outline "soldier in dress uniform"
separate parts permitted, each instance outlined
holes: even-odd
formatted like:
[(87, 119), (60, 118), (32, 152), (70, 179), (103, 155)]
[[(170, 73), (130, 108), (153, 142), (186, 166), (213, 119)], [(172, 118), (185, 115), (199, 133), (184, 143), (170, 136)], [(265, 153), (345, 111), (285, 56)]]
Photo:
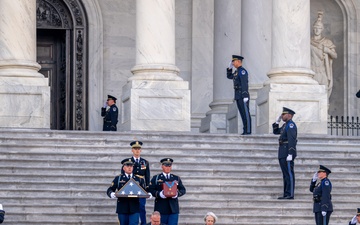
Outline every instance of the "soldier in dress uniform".
[[(177, 225), (179, 217), (179, 206), (178, 197), (182, 196), (187, 192), (179, 176), (171, 173), (172, 167), (173, 159), (169, 158), (160, 159), (160, 163), (162, 164), (162, 170), (163, 172), (152, 177), (149, 186), (149, 191), (155, 198), (155, 202), (154, 211), (159, 211), (161, 215), (161, 223), (169, 225)], [(174, 184), (177, 185), (177, 192), (175, 196), (171, 197), (166, 197), (164, 193), (163, 186), (164, 183), (167, 182), (169, 183), (175, 181)]]
[(113, 97), (115, 96), (108, 95), (108, 98), (105, 104), (104, 103), (104, 107), (101, 108), (101, 116), (104, 117), (103, 127), (103, 131), (117, 131), (118, 115), (118, 107), (116, 106), (116, 102), (117, 98)]
[[(247, 135), (251, 134), (251, 118), (249, 108), (249, 102), (250, 98), (248, 88), (248, 73), (244, 67), (242, 67), (242, 60), (245, 59), (241, 56), (233, 55), (232, 60), (229, 64), (227, 71), (227, 78), (233, 80), (234, 90), (234, 100), (236, 101), (238, 109), (240, 113), (243, 124), (243, 131), (242, 135)], [(235, 67), (235, 70), (233, 74), (233, 67)]]
[[(292, 120), (293, 116), (295, 112), (289, 108), (283, 107), (282, 114), (278, 118), (275, 123), (272, 124), (274, 134), (280, 134), (279, 139), (278, 159), (281, 170), (282, 170), (284, 187), (283, 196), (278, 197), (278, 199), (294, 199), (295, 180), (294, 165), (294, 161), (297, 155), (296, 151), (297, 137), (297, 129), (296, 125)], [(279, 124), (281, 120), (285, 122), (280, 129)]]
[(138, 177), (133, 174), (133, 168), (134, 162), (133, 164), (132, 158), (127, 158), (122, 161), (124, 173), (119, 175), (115, 177), (111, 185), (107, 190), (107, 195), (113, 199), (117, 199), (117, 203), (116, 212), (118, 214), (118, 218), (121, 225), (139, 225), (139, 220), (140, 206), (139, 199), (134, 197), (122, 197), (116, 198), (115, 192), (119, 190), (132, 178), (137, 182), (144, 188), (145, 186), (144, 180)]
[(353, 225), (360, 224), (360, 208), (357, 208), (357, 213), (352, 219), (349, 223), (349, 225)]
[(310, 186), (310, 190), (313, 194), (313, 212), (315, 213), (315, 217), (316, 225), (329, 225), (330, 216), (333, 211), (333, 207), (331, 199), (331, 195), (332, 185), (328, 177), (331, 172), (332, 171), (321, 164), (317, 172), (317, 177), (314, 173)]
[[(141, 155), (141, 154), (143, 142), (139, 141), (134, 141), (130, 143), (131, 148), (132, 146), (132, 151), (133, 155), (131, 159), (134, 163), (133, 172), (134, 175), (141, 179), (144, 179), (146, 188), (147, 190), (150, 180), (150, 169), (149, 162), (145, 159), (139, 156)], [(146, 223), (146, 207), (145, 209), (146, 203), (146, 198), (141, 198), (139, 199), (140, 203), (140, 215), (141, 225), (145, 225)]]

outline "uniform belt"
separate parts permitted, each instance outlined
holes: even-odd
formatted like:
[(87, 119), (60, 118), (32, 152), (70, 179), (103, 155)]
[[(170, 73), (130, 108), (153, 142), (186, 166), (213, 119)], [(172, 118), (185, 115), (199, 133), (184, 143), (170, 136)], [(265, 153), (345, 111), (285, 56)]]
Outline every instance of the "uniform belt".
[(279, 139), (279, 144), (287, 144), (289, 142), (287, 141), (280, 141)]
[(110, 123), (112, 122), (110, 121), (104, 121)]
[(140, 178), (143, 179), (145, 177), (141, 175), (135, 175), (135, 176)]
[(234, 89), (241, 89), (241, 86), (234, 86)]

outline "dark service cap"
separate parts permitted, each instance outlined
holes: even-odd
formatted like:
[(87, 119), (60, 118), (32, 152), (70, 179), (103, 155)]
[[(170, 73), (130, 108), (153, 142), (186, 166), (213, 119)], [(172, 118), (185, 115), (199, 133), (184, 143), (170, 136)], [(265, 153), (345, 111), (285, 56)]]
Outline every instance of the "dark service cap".
[(173, 163), (173, 159), (169, 158), (163, 158), (165, 159), (161, 159), (160, 162), (162, 164), (167, 164), (171, 165)]
[(243, 60), (244, 58), (244, 57), (237, 55), (232, 55), (232, 61), (237, 60)]
[(111, 99), (115, 101), (117, 100), (117, 98), (111, 95), (108, 95), (108, 99)]
[(133, 148), (141, 148), (143, 144), (143, 142), (139, 141), (134, 141), (130, 143), (130, 146)]
[(320, 165), (318, 171), (319, 172), (327, 172), (325, 173), (330, 174), (331, 172), (331, 170), (326, 167), (322, 165)]
[(289, 114), (293, 115), (296, 113), (292, 110), (288, 108), (284, 107), (283, 106), (283, 110), (282, 114)]
[(134, 164), (131, 158), (127, 158), (125, 159), (120, 162), (124, 165), (133, 165)]

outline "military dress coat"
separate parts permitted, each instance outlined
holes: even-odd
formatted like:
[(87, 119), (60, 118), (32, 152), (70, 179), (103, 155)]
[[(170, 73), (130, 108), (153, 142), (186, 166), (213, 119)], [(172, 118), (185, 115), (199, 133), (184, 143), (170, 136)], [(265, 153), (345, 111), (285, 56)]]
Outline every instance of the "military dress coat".
[(316, 183), (316, 181), (311, 181), (310, 188), (310, 190), (313, 194), (313, 203), (314, 201), (313, 208), (313, 212), (316, 213), (324, 211), (327, 212), (331, 212), (333, 211), (333, 207), (331, 199), (331, 195), (332, 185), (329, 179), (327, 177), (323, 179), (320, 182)]
[(286, 158), (290, 153), (293, 157), (293, 159), (295, 159), (297, 155), (296, 149), (297, 139), (297, 128), (295, 123), (291, 120), (290, 120), (283, 124), (281, 128), (279, 128), (279, 124), (273, 123), (272, 125), (274, 134), (280, 134), (279, 139), (278, 159)]
[[(121, 214), (128, 214), (139, 213), (140, 211), (140, 207), (139, 198), (133, 197), (119, 197), (121, 198), (117, 198), (117, 202), (116, 213)], [(110, 198), (111, 197), (111, 193), (119, 190), (131, 179), (126, 176), (127, 175), (121, 174), (120, 175), (115, 177), (111, 185), (107, 190), (107, 194)], [(136, 182), (140, 184), (140, 186), (144, 188), (145, 182), (144, 184), (144, 180), (139, 178), (134, 175), (132, 175), (132, 177)]]
[[(139, 163), (136, 162), (134, 158), (135, 157), (131, 157), (132, 162), (134, 163), (133, 170), (133, 174), (138, 177), (145, 180), (145, 187), (148, 187), (150, 180), (150, 169), (149, 162), (145, 159), (141, 157), (139, 159)], [(122, 168), (121, 173), (124, 174), (124, 170)]]
[[(155, 211), (159, 211), (161, 215), (162, 214), (178, 214), (179, 212), (179, 206), (178, 197), (182, 196), (186, 193), (186, 189), (182, 183), (180, 177), (170, 173), (170, 177), (168, 180), (162, 173), (157, 175), (153, 176), (150, 182), (148, 190), (155, 198), (154, 205), (155, 203), (154, 210)], [(169, 197), (164, 199), (160, 197), (160, 193), (162, 190), (162, 186), (165, 181), (177, 181), (177, 198), (173, 198)]]
[(249, 98), (248, 83), (248, 73), (245, 68), (241, 66), (242, 67), (237, 68), (234, 73), (232, 73), (232, 69), (227, 68), (227, 78), (233, 80), (234, 94), (234, 99), (237, 100), (245, 98)]
[(103, 120), (103, 131), (117, 131), (118, 115), (118, 108), (114, 103), (113, 105), (107, 108), (102, 107), (101, 110), (101, 116), (104, 117)]

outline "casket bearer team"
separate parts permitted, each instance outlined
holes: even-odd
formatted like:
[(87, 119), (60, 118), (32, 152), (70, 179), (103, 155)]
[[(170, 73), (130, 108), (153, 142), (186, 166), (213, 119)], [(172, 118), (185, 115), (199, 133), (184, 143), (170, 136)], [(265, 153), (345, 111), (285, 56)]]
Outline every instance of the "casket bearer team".
[(122, 197), (116, 198), (115, 192), (119, 190), (132, 178), (139, 183), (141, 187), (145, 188), (144, 178), (143, 180), (133, 174), (133, 166), (134, 164), (131, 157), (126, 159), (122, 160), (123, 167), (124, 173), (119, 175), (115, 177), (111, 185), (107, 190), (107, 194), (110, 198), (115, 199), (117, 198), (117, 202), (116, 213), (118, 214), (118, 218), (121, 225), (138, 225), (139, 221), (140, 207), (139, 198), (135, 197)]
[[(187, 192), (179, 176), (171, 173), (172, 167), (173, 159), (169, 158), (160, 159), (160, 163), (162, 164), (162, 170), (163, 172), (152, 177), (149, 186), (149, 191), (155, 198), (154, 207), (154, 211), (159, 211), (161, 215), (161, 223), (169, 225), (177, 225), (179, 217), (179, 206), (178, 197), (182, 196)], [(177, 185), (177, 192), (175, 196), (171, 197), (166, 197), (163, 190), (163, 184), (168, 181), (169, 182), (175, 181), (175, 185)]]

